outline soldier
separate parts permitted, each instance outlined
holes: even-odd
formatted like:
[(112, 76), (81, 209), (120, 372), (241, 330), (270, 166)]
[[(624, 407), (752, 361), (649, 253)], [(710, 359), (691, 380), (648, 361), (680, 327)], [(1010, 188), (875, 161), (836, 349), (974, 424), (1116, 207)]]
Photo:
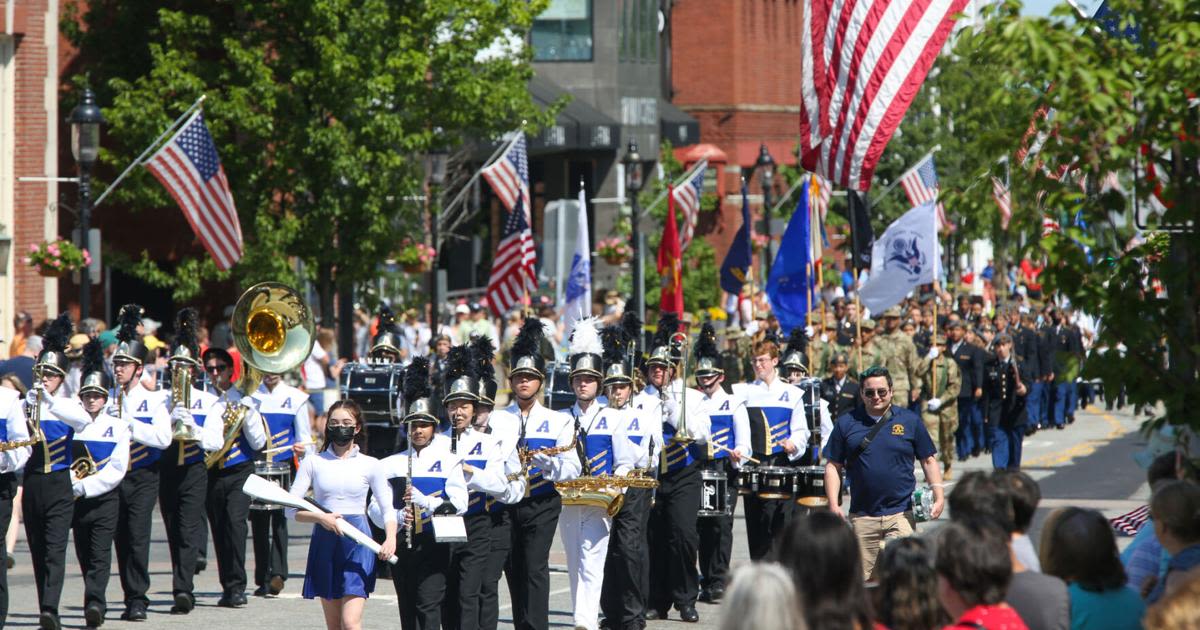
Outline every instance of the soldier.
[(956, 448), (959, 461), (965, 461), (968, 456), (977, 456), (984, 447), (982, 415), (978, 407), (982, 394), (984, 352), (981, 348), (964, 341), (965, 329), (962, 320), (955, 320), (948, 323), (947, 336), (947, 352), (958, 364), (962, 385), (958, 394), (957, 402), (959, 421), (956, 437)]
[(1023, 374), (1024, 368), (1012, 353), (1013, 342), (1009, 335), (1001, 335), (996, 338), (995, 355), (988, 363), (985, 370), (983, 413), (991, 439), (993, 468), (997, 470), (1018, 470), (1020, 464), (1026, 417), (1024, 411), (1024, 398), (1028, 392)]
[(937, 333), (934, 338), (934, 345), (921, 362), (920, 369), (922, 384), (922, 399), (926, 401), (922, 417), (928, 432), (938, 449), (943, 465), (943, 478), (950, 479), (955, 450), (955, 435), (958, 425), (957, 401), (962, 382), (957, 362), (951, 357), (945, 356), (946, 338), (942, 333)]
[(893, 377), (894, 403), (911, 409), (918, 400), (922, 385), (917, 374), (919, 361), (915, 346), (911, 338), (900, 331), (901, 317), (901, 310), (899, 306), (894, 306), (885, 310), (882, 316), (883, 332), (878, 335), (875, 342), (880, 348), (883, 365)]
[(882, 366), (883, 359), (878, 345), (874, 340), (876, 329), (876, 322), (869, 318), (864, 318), (861, 322), (861, 336), (853, 341), (849, 349), (852, 362), (855, 367), (854, 374), (859, 375), (873, 366)]
[(822, 380), (821, 385), (821, 396), (829, 406), (830, 413), (834, 421), (846, 413), (850, 412), (857, 404), (859, 388), (858, 382), (849, 376), (849, 357), (845, 351), (837, 351), (832, 356), (830, 363), (831, 376)]

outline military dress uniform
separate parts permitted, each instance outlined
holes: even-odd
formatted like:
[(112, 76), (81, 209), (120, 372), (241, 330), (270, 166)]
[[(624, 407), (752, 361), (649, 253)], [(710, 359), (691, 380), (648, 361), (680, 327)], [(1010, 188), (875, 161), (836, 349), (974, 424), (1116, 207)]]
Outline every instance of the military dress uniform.
[(858, 403), (859, 397), (859, 383), (848, 375), (839, 381), (832, 376), (826, 378), (821, 381), (821, 397), (826, 401), (832, 418), (836, 419), (853, 410)]
[(979, 400), (974, 397), (974, 390), (983, 386), (984, 351), (962, 339), (959, 343), (947, 346), (947, 354), (957, 362), (962, 383), (957, 402), (959, 421), (956, 437), (956, 451), (960, 461), (977, 454), (984, 448), (984, 436), (981, 410), (978, 408)]
[(749, 419), (743, 402), (719, 388), (712, 396), (701, 395), (709, 419), (711, 432), (708, 444), (700, 446), (704, 469), (725, 473), (727, 481), (727, 502), (730, 507), (730, 515), (714, 516), (697, 519), (699, 538), (699, 563), (701, 578), (701, 600), (719, 601), (727, 583), (732, 550), (733, 528), (733, 515), (738, 495), (735, 481), (742, 464), (733, 462), (729, 450), (735, 451), (742, 456), (751, 454)]
[[(31, 452), (29, 446), (0, 451), (0, 534), (6, 536), (13, 509), (13, 504), (19, 484), (18, 475), (28, 460)], [(29, 434), (22, 408), (23, 402), (18, 392), (7, 388), (0, 388), (0, 414), (4, 414), (0, 421), (0, 441), (19, 441), (28, 440)], [(4, 626), (7, 617), (8, 605), (7, 562), (0, 560), (0, 627)]]
[[(923, 386), (922, 397), (925, 406), (922, 411), (922, 419), (931, 438), (937, 447), (945, 471), (948, 471), (954, 462), (955, 450), (955, 435), (958, 428), (959, 416), (957, 405), (962, 384), (957, 362), (951, 357), (940, 355), (934, 359), (925, 358), (921, 364), (921, 373)], [(937, 399), (936, 408), (931, 408), (929, 402)]]
[[(1017, 393), (1024, 380), (1023, 367), (1013, 356), (1002, 360), (998, 356), (990, 360), (985, 369), (983, 412), (992, 443), (992, 462), (995, 470), (1018, 470), (1020, 466), (1025, 425), (1027, 420), (1025, 412), (1025, 396)], [(1026, 395), (1029, 389), (1025, 386)]]
[[(112, 558), (112, 548), (119, 515), (119, 487), (129, 466), (130, 433), (129, 424), (101, 411), (90, 424), (75, 435), (76, 452), (81, 451), (94, 462), (96, 472), (90, 476), (73, 480), (72, 489), (75, 500), (72, 528), (76, 555), (84, 581), (84, 595), (85, 617), (96, 616), (87, 619), (89, 628), (99, 626), (107, 609), (106, 590), (109, 582)], [(86, 374), (81, 394), (88, 391)]]
[[(306, 393), (281, 381), (271, 390), (264, 384), (251, 396), (267, 430), (266, 450), (306, 443), (306, 452), (316, 451), (311, 442), (310, 409)], [(288, 577), (287, 553), (288, 539), (287, 519), (282, 509), (270, 510), (250, 510), (250, 517), (255, 563), (255, 583), (259, 588), (255, 594), (276, 594)], [(296, 456), (290, 448), (266, 455), (266, 461), (288, 465), (295, 472)]]

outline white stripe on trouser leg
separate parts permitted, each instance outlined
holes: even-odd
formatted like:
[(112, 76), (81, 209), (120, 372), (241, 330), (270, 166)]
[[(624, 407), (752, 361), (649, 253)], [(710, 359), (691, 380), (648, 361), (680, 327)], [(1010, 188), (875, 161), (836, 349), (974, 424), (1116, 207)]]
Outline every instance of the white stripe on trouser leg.
[(565, 505), (562, 509), (559, 522), (559, 529), (566, 554), (575, 625), (593, 630), (598, 630), (599, 605), (611, 523), (611, 519), (603, 509), (596, 507)]

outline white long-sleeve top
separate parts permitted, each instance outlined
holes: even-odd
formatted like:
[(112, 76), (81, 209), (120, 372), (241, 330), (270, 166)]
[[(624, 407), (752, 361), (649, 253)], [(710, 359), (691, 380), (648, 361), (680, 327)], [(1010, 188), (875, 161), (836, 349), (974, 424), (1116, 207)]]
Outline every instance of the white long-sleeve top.
[[(5, 414), (0, 425), (5, 433), (0, 437), (0, 441), (24, 441), (29, 439), (28, 425), (23, 410), (24, 403), (18, 391), (0, 387), (0, 413)], [(19, 471), (24, 467), (31, 454), (31, 448), (27, 446), (0, 452), (0, 473), (11, 473)]]
[(498, 439), (490, 432), (479, 431), (470, 426), (455, 438), (451, 436), (452, 428), (443, 434), (450, 440), (454, 450), (472, 470), (468, 473), (464, 466), (464, 476), (470, 493), (467, 514), (476, 514), (484, 512), (489, 499), (502, 500), (506, 496), (508, 488), (507, 471), (510, 467), (519, 470), (519, 459), (514, 448), (505, 455)]
[[(140, 382), (136, 382), (121, 394), (121, 407), (119, 418), (126, 421), (136, 419), (131, 425), (131, 441), (157, 449), (165, 449), (171, 443), (172, 431), (168, 407), (169, 391), (163, 390), (150, 391), (144, 388)], [(117, 403), (110, 395), (110, 404)]]
[[(508, 412), (517, 416), (523, 427), (522, 433), (526, 448), (532, 451), (553, 447), (568, 447), (574, 440), (573, 418), (568, 414), (550, 409), (535, 401), (527, 413), (523, 413), (515, 402), (507, 408)], [(553, 490), (553, 483), (570, 480), (579, 476), (581, 468), (575, 449), (568, 448), (563, 452), (553, 456), (541, 455), (534, 456), (529, 475), (530, 493), (534, 496), (539, 496)]]
[(665, 409), (663, 401), (657, 396), (657, 392), (652, 394), (643, 390), (631, 399), (625, 409), (630, 416), (626, 428), (626, 433), (637, 446), (639, 453), (634, 467), (645, 470), (657, 466), (664, 441), (662, 433), (663, 417)]
[[(373, 495), (373, 501), (378, 502), (385, 491), (390, 491), (386, 480), (375, 474), (380, 461), (375, 458), (361, 453), (357, 445), (352, 445), (349, 453), (343, 458), (338, 457), (331, 447), (325, 451), (309, 453), (300, 461), (295, 478), (289, 491), (295, 497), (304, 498), (311, 488), (315, 502), (335, 513), (346, 515), (364, 515), (367, 511), (367, 499), (368, 489)], [(294, 519), (298, 509), (286, 507), (285, 512), (288, 518)]]
[[(704, 396), (696, 389), (684, 387), (681, 379), (675, 379), (665, 389), (666, 397), (662, 404), (664, 412), (662, 422), (678, 431), (684, 409), (683, 402), (686, 396), (687, 416), (685, 420), (685, 425), (690, 438), (699, 443), (707, 442), (710, 431), (710, 423), (704, 409)], [(659, 389), (650, 383), (642, 393), (648, 395), (654, 400), (660, 400)]]
[(495, 409), (489, 414), (487, 428), (495, 439), (503, 460), (506, 483), (505, 491), (497, 498), (504, 504), (515, 504), (523, 500), (526, 484), (525, 479), (521, 474), (522, 468), (518, 453), (520, 425), (520, 418), (507, 410), (503, 409)]
[(380, 460), (374, 471), (382, 482), (377, 501), (373, 501), (368, 510), (369, 517), (379, 528), (385, 528), (387, 523), (402, 523), (404, 519), (403, 497), (394, 497), (391, 480), (408, 477), (410, 456), (412, 460), (412, 502), (417, 506), (420, 518), (416, 529), (418, 533), (428, 526), (433, 511), (439, 507), (443, 501), (449, 501), (459, 515), (465, 513), (468, 503), (468, 491), (462, 468), (462, 458), (449, 452), (449, 441), (443, 436), (439, 435), (428, 445), (416, 452), (411, 445), (403, 451)]
[[(768, 426), (768, 446), (771, 454), (783, 451), (780, 443), (785, 439), (790, 439), (797, 448), (795, 452), (788, 455), (789, 461), (798, 461), (807, 452), (810, 433), (805, 412), (805, 394), (801, 389), (784, 381), (776, 377), (769, 385), (760, 379), (749, 383), (733, 385), (734, 396), (742, 399), (748, 409), (753, 408), (762, 410)], [(818, 394), (820, 421), (822, 432), (822, 447), (832, 430), (832, 422), (826, 402), (820, 399)], [(783, 434), (778, 428), (782, 422), (787, 422), (787, 433)]]
[[(217, 402), (208, 410), (208, 418), (202, 428), (202, 445), (206, 451), (218, 451), (224, 444), (224, 415), (228, 405), (244, 405), (249, 409), (243, 420), (240, 436), (224, 459), (232, 465), (248, 459), (253, 459), (253, 452), (244, 453), (240, 442), (244, 441), (251, 451), (260, 451), (266, 444), (266, 433), (265, 424), (257, 412), (253, 399), (246, 397), (235, 386), (219, 395)], [(223, 462), (222, 467), (228, 465)]]
[(81, 442), (96, 465), (97, 472), (81, 480), (72, 480), (73, 496), (91, 498), (103, 495), (115, 489), (122, 481), (129, 468), (130, 434), (129, 422), (118, 419), (101, 411), (90, 424), (75, 434), (74, 440)]
[[(744, 401), (725, 392), (723, 388), (717, 387), (711, 396), (702, 393), (706, 411), (711, 423), (712, 434), (708, 446), (708, 457), (719, 459), (730, 455), (716, 448), (713, 444), (719, 444), (736, 452), (743, 457), (751, 454), (750, 427)], [(745, 460), (733, 464), (740, 469)]]
[[(581, 410), (578, 403), (573, 405), (569, 412), (578, 424), (581, 431), (580, 439), (584, 440), (583, 434), (586, 434), (585, 451), (589, 459), (591, 476), (606, 474), (611, 476), (628, 474), (635, 466), (638, 458), (636, 447), (627, 434), (628, 422), (628, 414), (623, 411), (606, 407), (593, 401), (586, 411)], [(606, 445), (611, 449), (611, 453), (604, 453)], [(581, 475), (585, 473), (581, 463)]]

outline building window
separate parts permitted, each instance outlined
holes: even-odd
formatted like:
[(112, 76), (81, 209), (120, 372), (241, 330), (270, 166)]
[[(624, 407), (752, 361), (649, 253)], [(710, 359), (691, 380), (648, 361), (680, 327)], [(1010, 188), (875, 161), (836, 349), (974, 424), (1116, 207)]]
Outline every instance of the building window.
[(536, 18), (532, 28), (531, 37), (535, 61), (591, 61), (593, 57), (593, 21), (591, 0), (552, 0), (548, 8)]

